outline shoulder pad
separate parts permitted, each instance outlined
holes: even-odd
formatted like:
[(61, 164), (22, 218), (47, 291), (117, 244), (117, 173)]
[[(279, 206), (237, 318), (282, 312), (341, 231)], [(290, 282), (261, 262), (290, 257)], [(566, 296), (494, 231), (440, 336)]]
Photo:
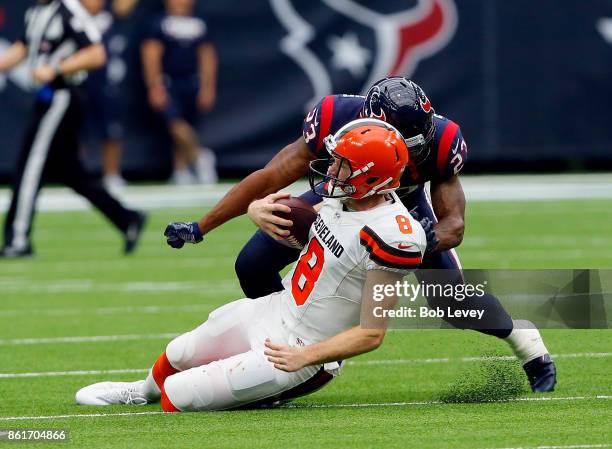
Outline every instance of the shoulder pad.
[(436, 172), (438, 177), (443, 180), (447, 179), (459, 173), (463, 167), (467, 158), (467, 145), (464, 141), (460, 127), (454, 122), (445, 118), (441, 123), (445, 126), (441, 131), (439, 139), (435, 144), (437, 145)]
[(407, 270), (414, 270), (420, 265), (426, 245), (426, 240), (422, 226), (409, 215), (398, 215), (392, 216), (386, 216), (362, 228), (360, 232), (360, 242), (368, 254), (371, 261), (378, 265), (383, 267)]

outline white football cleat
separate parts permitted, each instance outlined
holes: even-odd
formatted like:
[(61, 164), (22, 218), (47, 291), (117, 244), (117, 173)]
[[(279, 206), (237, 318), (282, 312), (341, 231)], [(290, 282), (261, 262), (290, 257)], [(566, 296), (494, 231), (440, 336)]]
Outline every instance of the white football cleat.
[(98, 406), (113, 405), (144, 405), (148, 403), (147, 399), (142, 392), (145, 380), (131, 382), (101, 382), (90, 385), (81, 389), (76, 393), (75, 397), (77, 404), (82, 405)]

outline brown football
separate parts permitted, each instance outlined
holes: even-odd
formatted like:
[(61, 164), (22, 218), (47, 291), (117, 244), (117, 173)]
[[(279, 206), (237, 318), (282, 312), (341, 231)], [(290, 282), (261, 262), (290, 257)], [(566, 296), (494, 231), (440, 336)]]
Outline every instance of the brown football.
[(286, 228), (281, 226), (281, 228), (289, 230), (291, 234), (279, 242), (292, 248), (301, 249), (305, 246), (308, 241), (310, 227), (317, 217), (317, 213), (314, 209), (311, 204), (297, 197), (291, 197), (278, 200), (277, 203), (283, 204), (291, 208), (291, 213), (277, 212), (273, 213), (282, 218), (293, 221), (293, 226)]

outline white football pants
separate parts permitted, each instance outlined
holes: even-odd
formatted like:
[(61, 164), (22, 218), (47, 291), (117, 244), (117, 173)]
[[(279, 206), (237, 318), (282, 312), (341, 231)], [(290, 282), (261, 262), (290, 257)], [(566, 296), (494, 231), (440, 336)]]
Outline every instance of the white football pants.
[(170, 364), (180, 372), (165, 378), (164, 389), (167, 397), (178, 410), (185, 411), (221, 410), (237, 407), (275, 396), (306, 382), (322, 371), (320, 366), (308, 366), (292, 374), (276, 369), (263, 353), (266, 337), (277, 343), (290, 344), (280, 317), (280, 301), (284, 300), (282, 294), (273, 294), (259, 299), (241, 299), (225, 305), (210, 313), (208, 320), (195, 329), (176, 338), (167, 345), (166, 355)]

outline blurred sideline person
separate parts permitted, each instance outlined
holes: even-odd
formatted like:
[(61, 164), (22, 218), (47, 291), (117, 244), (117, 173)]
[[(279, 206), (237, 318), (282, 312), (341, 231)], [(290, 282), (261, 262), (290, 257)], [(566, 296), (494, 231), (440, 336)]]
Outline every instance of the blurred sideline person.
[(418, 267), (427, 244), (424, 231), (394, 193), (409, 157), (406, 145), (397, 131), (389, 125), (378, 120), (366, 119), (349, 124), (328, 140), (334, 163), (330, 165), (326, 159), (311, 167), (313, 175), (311, 189), (324, 197), (316, 220), (310, 228), (309, 241), (301, 252), (300, 260), (283, 280), (283, 291), (252, 300), (245, 297), (212, 311), (204, 324), (172, 340), (153, 366), (146, 380), (134, 382), (101, 382), (78, 390), (76, 402), (85, 405), (144, 404), (160, 400), (165, 412), (223, 410), (239, 407), (269, 406), (311, 393), (331, 381), (341, 368), (339, 361), (374, 350), (382, 344), (387, 328), (387, 312), (395, 307), (398, 298), (392, 296), (375, 303), (374, 288), (390, 286)]
[(113, 0), (110, 9), (107, 0), (81, 0), (82, 4), (90, 14), (101, 35), (109, 60), (107, 66), (96, 70), (90, 71), (87, 80), (83, 83), (84, 93), (86, 97), (87, 121), (95, 134), (96, 144), (101, 143), (102, 157), (103, 183), (108, 190), (115, 191), (125, 186), (126, 182), (121, 175), (120, 169), (122, 150), (123, 129), (119, 116), (119, 110), (117, 99), (119, 92), (118, 80), (111, 73), (115, 66), (113, 62), (113, 56), (122, 51), (125, 44), (120, 42), (121, 38), (114, 33), (114, 26), (115, 18), (123, 19), (130, 15), (139, 0)]
[(215, 48), (210, 39), (210, 29), (203, 20), (193, 15), (194, 0), (165, 0), (165, 13), (153, 18), (146, 31), (141, 47), (143, 72), (150, 105), (155, 111), (159, 112), (166, 122), (174, 144), (174, 168), (171, 181), (176, 184), (191, 184), (197, 182), (204, 184), (216, 183), (218, 179), (215, 166), (215, 154), (209, 149), (201, 148), (196, 130), (197, 123), (201, 112), (212, 110), (216, 97), (217, 58)]
[(103, 66), (106, 61), (106, 53), (100, 41), (100, 36), (91, 19), (78, 0), (40, 0), (26, 12), (26, 32), (0, 58), (0, 73), (8, 70), (27, 58), (37, 89), (34, 110), (25, 135), (12, 188), (13, 196), (4, 227), (4, 247), (1, 254), (5, 257), (19, 257), (34, 254), (30, 237), (37, 196), (42, 185), (48, 181), (58, 181), (70, 187), (91, 202), (122, 232), (125, 242), (124, 251), (129, 254), (135, 248), (145, 221), (145, 214), (125, 208), (106, 191), (100, 182), (87, 173), (79, 158), (79, 129), (81, 122), (81, 106), (75, 89), (83, 80), (87, 71)]

